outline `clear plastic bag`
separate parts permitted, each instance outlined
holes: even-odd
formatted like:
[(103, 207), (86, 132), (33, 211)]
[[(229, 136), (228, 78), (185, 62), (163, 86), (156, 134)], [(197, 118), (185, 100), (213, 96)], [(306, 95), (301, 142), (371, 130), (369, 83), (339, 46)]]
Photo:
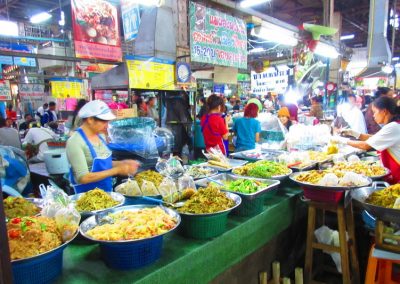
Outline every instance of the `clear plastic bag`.
[(360, 160), (360, 158), (356, 155), (352, 155), (347, 158), (349, 159), (347, 159), (349, 163), (353, 163), (361, 161)]
[(138, 184), (136, 180), (128, 179), (127, 181), (121, 184), (115, 188), (115, 191), (122, 194), (129, 196), (141, 196), (142, 194), (142, 193)]
[(159, 193), (163, 196), (163, 198), (170, 196), (178, 192), (176, 185), (173, 179), (169, 178), (170, 177), (165, 177), (160, 185), (158, 189)]
[(348, 186), (359, 185), (368, 184), (368, 180), (367, 180), (361, 175), (357, 174), (353, 172), (346, 172), (339, 183), (343, 186)]
[(153, 182), (148, 181), (144, 180), (141, 187), (141, 191), (144, 196), (152, 196), (159, 195), (159, 192)]
[(318, 183), (319, 185), (326, 186), (337, 186), (339, 183), (339, 179), (335, 174), (331, 173), (327, 173)]
[(168, 177), (177, 178), (183, 175), (184, 171), (184, 169), (181, 163), (178, 159), (178, 158), (171, 155), (168, 160), (162, 159), (158, 159), (158, 161), (155, 167), (158, 172), (163, 175)]
[[(338, 231), (331, 230), (328, 226), (323, 226), (314, 231), (314, 234), (318, 242), (324, 244), (330, 245), (339, 246), (339, 240)], [(335, 252), (336, 253), (329, 253), (331, 256), (336, 266), (337, 270), (341, 273), (341, 263), (340, 254)], [(323, 251), (327, 254), (329, 252)]]
[(191, 189), (195, 189), (196, 187), (194, 181), (192, 177), (188, 175), (185, 175), (178, 179), (178, 190), (179, 192), (183, 192), (184, 190)]
[(221, 149), (217, 146), (215, 147), (213, 147), (209, 148), (207, 153), (206, 154), (203, 150), (203, 153), (208, 160), (211, 160), (219, 162), (225, 164), (229, 164), (229, 162), (226, 156), (222, 153)]

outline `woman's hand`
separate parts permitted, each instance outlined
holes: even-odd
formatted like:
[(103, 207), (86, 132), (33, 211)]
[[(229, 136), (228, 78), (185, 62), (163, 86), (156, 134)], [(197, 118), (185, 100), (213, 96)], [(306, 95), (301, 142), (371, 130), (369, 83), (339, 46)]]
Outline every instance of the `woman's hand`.
[(118, 171), (118, 174), (121, 175), (125, 176), (134, 175), (137, 171), (140, 165), (140, 163), (134, 160), (122, 160), (124, 161), (119, 161), (119, 162), (116, 167)]

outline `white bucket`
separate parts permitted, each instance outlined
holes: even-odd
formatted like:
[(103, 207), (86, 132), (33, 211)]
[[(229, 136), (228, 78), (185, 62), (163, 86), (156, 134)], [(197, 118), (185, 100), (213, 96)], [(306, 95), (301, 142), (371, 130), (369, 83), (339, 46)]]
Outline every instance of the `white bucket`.
[(44, 160), (46, 167), (47, 170), (49, 174), (64, 174), (68, 172), (69, 172), (69, 164), (66, 153), (65, 149), (55, 149), (53, 150), (49, 150), (44, 152)]

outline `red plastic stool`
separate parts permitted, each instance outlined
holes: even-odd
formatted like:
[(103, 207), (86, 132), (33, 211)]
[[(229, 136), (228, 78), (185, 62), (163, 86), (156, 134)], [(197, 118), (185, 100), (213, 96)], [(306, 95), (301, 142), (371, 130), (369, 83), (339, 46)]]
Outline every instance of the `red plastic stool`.
[(399, 276), (395, 281), (392, 277), (393, 264), (400, 264), (400, 260), (393, 260), (387, 259), (377, 258), (373, 256), (373, 251), (376, 245), (372, 245), (369, 256), (366, 275), (365, 284), (396, 284), (400, 283)]

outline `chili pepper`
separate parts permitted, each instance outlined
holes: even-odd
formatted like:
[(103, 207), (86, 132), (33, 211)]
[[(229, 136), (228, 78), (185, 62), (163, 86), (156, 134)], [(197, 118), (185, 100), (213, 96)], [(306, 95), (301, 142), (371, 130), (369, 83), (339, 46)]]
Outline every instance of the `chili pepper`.
[(13, 230), (9, 230), (8, 234), (10, 238), (18, 238), (20, 236), (20, 232), (19, 230), (11, 229)]
[(19, 224), (21, 222), (21, 218), (13, 218), (11, 221), (12, 224)]

